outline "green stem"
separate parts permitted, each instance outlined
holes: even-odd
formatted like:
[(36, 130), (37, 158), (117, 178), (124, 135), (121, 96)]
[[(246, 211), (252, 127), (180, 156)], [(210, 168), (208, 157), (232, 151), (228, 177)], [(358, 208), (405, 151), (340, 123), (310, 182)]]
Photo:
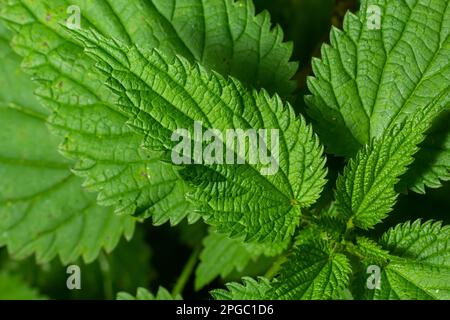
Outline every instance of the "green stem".
[(182, 293), (186, 285), (194, 270), (194, 268), (197, 262), (199, 254), (200, 254), (200, 247), (197, 247), (192, 253), (184, 267), (172, 291), (172, 295), (175, 296)]
[(105, 253), (101, 251), (98, 259), (100, 268), (103, 278), (103, 285), (105, 297), (108, 301), (114, 299), (113, 286), (111, 274), (111, 270), (108, 258)]

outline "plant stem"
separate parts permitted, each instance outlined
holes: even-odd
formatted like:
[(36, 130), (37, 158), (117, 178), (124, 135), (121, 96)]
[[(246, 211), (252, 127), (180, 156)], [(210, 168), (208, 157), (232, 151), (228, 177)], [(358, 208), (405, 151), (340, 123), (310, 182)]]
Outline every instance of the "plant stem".
[(192, 253), (184, 267), (172, 291), (172, 295), (175, 296), (182, 293), (186, 285), (194, 270), (194, 268), (197, 262), (199, 254), (200, 254), (200, 247), (197, 247)]
[(103, 287), (106, 300), (110, 300), (114, 299), (113, 286), (112, 281), (110, 264), (109, 263), (108, 258), (102, 250), (99, 255), (99, 264), (100, 268), (103, 278)]

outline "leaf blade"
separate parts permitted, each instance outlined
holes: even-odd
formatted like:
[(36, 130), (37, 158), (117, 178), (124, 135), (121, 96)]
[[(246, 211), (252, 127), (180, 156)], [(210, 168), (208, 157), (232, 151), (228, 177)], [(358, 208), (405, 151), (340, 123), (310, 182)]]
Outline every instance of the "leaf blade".
[[(438, 104), (447, 104), (450, 97), (450, 90), (447, 85), (450, 78), (450, 65), (447, 58), (450, 51), (449, 23), (450, 19), (450, 8), (446, 0), (424, 1), (420, 0), (408, 2), (403, 1), (363, 0), (358, 15), (348, 13), (345, 18), (343, 32), (333, 28), (330, 36), (331, 44), (322, 47), (322, 60), (313, 60), (314, 78), (309, 79), (309, 87), (313, 95), (307, 97), (308, 111), (314, 120), (319, 134), (330, 152), (350, 158), (354, 156), (361, 147), (380, 136), (391, 127), (402, 123), (413, 113), (432, 102)], [(444, 161), (450, 156), (445, 142), (434, 148), (436, 142), (430, 139), (424, 142), (424, 148), (432, 149), (432, 156), (422, 153), (417, 156), (424, 167), (413, 167), (406, 182), (408, 188), (423, 192), (425, 187), (440, 187), (442, 183), (450, 178), (448, 163)], [(423, 19), (433, 21), (425, 27), (422, 23)], [(372, 25), (373, 21), (380, 22), (379, 28)], [(442, 101), (433, 100), (438, 96), (443, 96)], [(450, 133), (445, 127), (445, 134)]]
[[(207, 219), (221, 232), (228, 232), (233, 236), (246, 235), (246, 240), (265, 241), (283, 241), (293, 233), (299, 213), (299, 207), (312, 205), (318, 197), (323, 187), (326, 172), (324, 168), (325, 160), (322, 156), (322, 148), (312, 131), (303, 118), (297, 119), (289, 105), (284, 105), (278, 96), (271, 97), (264, 91), (248, 90), (233, 78), (226, 79), (213, 72), (209, 72), (197, 64), (192, 64), (179, 56), (172, 58), (165, 56), (157, 50), (150, 51), (133, 46), (129, 47), (117, 41), (107, 39), (92, 31), (78, 31), (73, 35), (86, 46), (86, 51), (98, 60), (98, 67), (109, 76), (108, 84), (112, 91), (118, 95), (117, 104), (130, 116), (129, 125), (146, 137), (144, 142), (147, 147), (170, 152), (175, 145), (171, 137), (174, 131), (181, 128), (193, 133), (197, 125), (223, 132), (227, 130), (277, 130), (281, 136), (280, 151), (280, 160), (275, 160), (282, 165), (273, 176), (259, 174), (263, 168), (261, 163), (251, 164), (247, 161), (241, 166), (221, 164), (190, 166), (187, 175), (182, 176), (196, 187), (191, 197), (204, 205), (198, 211), (208, 215)], [(260, 204), (272, 211), (268, 214), (261, 208)], [(301, 159), (301, 163), (294, 165), (296, 159)], [(172, 117), (165, 117), (169, 109)], [(223, 136), (218, 142), (224, 144)], [(216, 187), (223, 191), (218, 194)], [(254, 202), (258, 196), (260, 201)]]

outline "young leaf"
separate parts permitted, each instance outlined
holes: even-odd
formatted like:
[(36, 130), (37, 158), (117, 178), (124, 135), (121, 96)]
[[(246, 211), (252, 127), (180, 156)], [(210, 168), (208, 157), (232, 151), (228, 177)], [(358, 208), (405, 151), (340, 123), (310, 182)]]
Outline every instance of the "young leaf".
[(210, 292), (214, 299), (219, 300), (263, 300), (267, 299), (267, 295), (271, 287), (270, 281), (266, 278), (260, 277), (256, 280), (252, 278), (248, 277), (242, 278), (243, 284), (232, 282), (226, 284), (227, 290), (223, 289), (217, 289)]
[(117, 295), (117, 300), (182, 300), (182, 299), (181, 295), (173, 296), (165, 289), (166, 288), (160, 287), (159, 288), (156, 295), (152, 294), (151, 292), (144, 288), (139, 288), (138, 287), (136, 296), (134, 296), (128, 293), (124, 292), (119, 292)]
[(408, 187), (415, 192), (424, 194), (427, 187), (434, 188), (438, 188), (442, 186), (442, 181), (446, 181), (450, 180), (450, 132), (449, 128), (450, 118), (450, 111), (446, 111), (443, 115), (439, 116), (436, 122), (428, 133), (425, 141), (421, 144), (420, 149), (415, 156), (414, 162), (402, 178), (399, 184), (399, 190), (406, 191)]
[(20, 259), (35, 253), (38, 262), (43, 263), (57, 256), (65, 263), (74, 262), (80, 255), (88, 262), (93, 261), (101, 249), (112, 250), (117, 244), (123, 234), (128, 238), (132, 236), (135, 223), (133, 217), (113, 215), (110, 209), (96, 206), (95, 197), (81, 189), (81, 180), (70, 172), (72, 163), (56, 153), (57, 141), (48, 131), (45, 124), (46, 113), (32, 95), (33, 86), (19, 68), (19, 58), (8, 48), (6, 38), (0, 37), (0, 110), (0, 186), (0, 245), (6, 245), (11, 255)]
[[(418, 150), (418, 145), (424, 140), (424, 135), (430, 127), (433, 121), (445, 107), (433, 102), (421, 110), (416, 111), (408, 121), (399, 126), (395, 126), (386, 131), (381, 137), (373, 141), (359, 152), (350, 162), (345, 169), (343, 174), (339, 176), (335, 193), (337, 204), (343, 214), (349, 221), (348, 225), (366, 229), (370, 228), (381, 221), (392, 209), (398, 195), (395, 189), (401, 175), (405, 173), (408, 167), (413, 161), (413, 156)], [(437, 96), (436, 100), (442, 98)]]
[(39, 293), (36, 289), (29, 287), (25, 281), (18, 276), (8, 273), (4, 272), (0, 272), (0, 300), (42, 300), (47, 298)]
[(255, 16), (252, 1), (236, 2), (232, 0), (210, 1), (195, 1), (194, 5), (186, 6), (183, 1), (108, 1), (104, 0), (95, 2), (58, 0), (33, 2), (24, 0), (14, 0), (2, 5), (2, 17), (18, 33), (13, 42), (14, 48), (25, 58), (24, 66), (39, 82), (38, 95), (54, 112), (49, 120), (55, 132), (65, 138), (61, 149), (65, 155), (77, 160), (76, 173), (85, 178), (85, 186), (91, 190), (99, 192), (99, 203), (103, 205), (113, 205), (117, 212), (134, 214), (144, 217), (151, 216), (155, 225), (162, 224), (169, 220), (173, 224), (177, 224), (187, 215), (191, 223), (198, 218), (184, 196), (188, 190), (172, 166), (159, 162), (160, 153), (141, 148), (141, 137), (124, 125), (126, 119), (109, 98), (109, 94), (102, 89), (103, 77), (92, 67), (92, 60), (83, 54), (81, 49), (67, 39), (67, 30), (61, 25), (67, 20), (67, 8), (72, 5), (79, 6), (81, 14), (81, 27), (94, 28), (99, 32), (130, 44), (135, 43), (147, 48), (159, 48), (168, 55), (181, 54), (193, 61), (198, 60), (207, 66), (225, 74), (231, 74), (254, 86), (263, 86), (275, 91), (289, 93), (294, 86), (289, 80), (295, 72), (296, 64), (288, 62), (292, 49), (290, 44), (282, 43), (283, 36), (280, 27), (271, 28), (268, 15), (264, 13)]
[(334, 252), (331, 244), (321, 240), (313, 242), (304, 243), (298, 246), (282, 267), (276, 280), (272, 283), (273, 288), (269, 294), (270, 298), (295, 300), (304, 299), (312, 300), (323, 299), (331, 299), (348, 286), (351, 269), (350, 263), (346, 256), (340, 253)]
[(369, 261), (375, 263), (379, 265), (383, 265), (387, 263), (390, 259), (389, 252), (383, 249), (374, 241), (370, 239), (363, 237), (357, 237), (356, 242), (356, 246), (354, 246), (354, 253), (361, 258), (362, 262)]
[[(238, 165), (228, 165), (219, 160), (215, 163), (188, 166), (184, 173), (184, 178), (196, 187), (191, 197), (199, 207), (199, 211), (221, 232), (234, 236), (245, 235), (247, 240), (274, 242), (282, 242), (291, 237), (300, 217), (300, 208), (309, 206), (318, 198), (325, 182), (325, 175), (323, 151), (315, 135), (302, 117), (297, 119), (289, 105), (283, 103), (278, 96), (271, 97), (266, 91), (249, 90), (234, 78), (226, 79), (214, 72), (209, 72), (197, 64), (191, 64), (182, 57), (169, 58), (156, 50), (149, 51), (135, 46), (128, 47), (118, 41), (107, 39), (95, 32), (78, 32), (73, 34), (86, 46), (86, 51), (98, 60), (98, 67), (109, 76), (108, 83), (112, 91), (118, 95), (117, 104), (129, 115), (129, 125), (145, 136), (146, 147), (164, 150), (170, 153), (175, 146), (172, 135), (175, 130), (184, 128), (191, 134), (201, 122), (201, 129), (214, 129), (221, 133), (230, 130), (276, 130), (279, 139), (265, 145), (272, 156), (272, 168), (268, 168), (259, 161), (255, 164), (245, 159), (245, 163)], [(215, 140), (226, 150), (223, 136), (218, 135)], [(245, 156), (253, 151), (246, 142)], [(271, 175), (262, 173), (272, 169)]]
[(38, 2), (27, 0), (9, 0), (1, 6), (3, 19), (11, 23), (16, 30), (31, 30), (38, 25), (45, 28), (45, 35), (49, 39), (60, 36), (68, 42), (66, 26), (71, 15), (69, 8), (75, 6), (79, 8), (80, 16), (80, 25), (72, 28), (91, 28), (102, 34), (122, 41), (129, 45), (136, 44), (145, 48), (157, 48), (169, 55), (179, 54), (192, 61), (196, 61), (224, 75), (232, 75), (247, 84), (282, 94), (290, 94), (297, 84), (291, 80), (297, 69), (297, 62), (289, 62), (292, 52), (292, 43), (283, 42), (283, 30), (277, 25), (273, 26), (267, 11), (256, 14), (252, 0), (218, 0), (214, 1), (202, 0), (187, 1), (183, 0), (151, 0), (147, 1), (137, 0), (101, 0), (89, 2), (82, 0), (43, 0)]
[[(380, 137), (387, 128), (400, 124), (413, 113), (430, 103), (443, 104), (450, 99), (450, 63), (448, 58), (450, 54), (450, 8), (448, 0), (424, 0), (404, 1), (362, 0), (358, 16), (348, 12), (345, 18), (343, 32), (333, 28), (330, 38), (331, 45), (323, 45), (320, 60), (313, 60), (313, 67), (315, 78), (310, 78), (308, 84), (313, 95), (307, 98), (309, 113), (315, 120), (315, 124), (320, 136), (331, 152), (351, 157), (364, 145), (370, 142), (373, 138)], [(426, 166), (417, 172), (409, 187), (423, 191), (423, 186), (437, 187), (441, 185), (440, 180), (450, 180), (450, 162), (433, 161), (434, 158), (448, 158), (450, 149), (443, 144), (439, 145), (437, 149), (433, 147), (433, 138), (425, 142), (425, 149), (433, 149), (433, 155), (424, 162)], [(444, 129), (446, 135), (450, 134), (448, 126)], [(442, 100), (433, 100), (438, 96), (442, 96)]]
[(380, 284), (380, 290), (366, 290), (364, 298), (373, 299), (443, 299), (448, 300), (450, 296), (450, 228), (439, 223), (430, 221), (423, 223), (418, 220), (412, 223), (408, 222), (391, 229), (382, 236), (380, 243), (384, 249), (389, 250), (392, 256), (391, 262), (382, 268)]
[[(175, 42), (170, 38), (175, 38), (178, 42), (172, 51), (185, 57), (192, 61), (199, 61), (202, 65), (225, 75), (232, 75), (244, 83), (257, 88), (264, 88), (272, 93), (276, 92), (282, 95), (290, 94), (296, 86), (295, 82), (291, 80), (297, 69), (297, 63), (289, 61), (293, 48), (292, 43), (283, 43), (283, 32), (279, 25), (273, 26), (267, 10), (255, 15), (255, 8), (252, 0), (218, 0), (214, 1), (202, 0), (189, 1), (171, 0), (152, 0), (150, 4), (145, 5), (152, 14), (152, 18), (157, 21), (161, 20), (166, 24), (166, 34), (160, 38)], [(151, 47), (160, 48), (164, 53), (168, 51), (155, 44)], [(157, 25), (153, 20), (151, 25), (154, 30)], [(181, 50), (185, 44), (186, 51)]]
[(401, 257), (414, 260), (418, 262), (440, 266), (450, 267), (450, 226), (442, 226), (441, 222), (428, 221), (423, 223), (419, 220), (398, 225), (391, 229), (383, 235), (380, 241), (381, 245), (392, 254)]
[[(2, 15), (17, 32), (13, 40), (13, 48), (26, 58), (22, 65), (38, 82), (37, 94), (45, 106), (54, 111), (49, 119), (53, 132), (65, 138), (60, 150), (68, 157), (77, 160), (75, 173), (86, 178), (84, 186), (93, 191), (99, 191), (98, 201), (102, 205), (107, 206), (114, 205), (117, 213), (134, 214), (144, 217), (152, 216), (154, 224), (162, 224), (169, 220), (172, 224), (176, 224), (188, 215), (193, 222), (196, 218), (185, 199), (186, 187), (172, 166), (160, 164), (159, 154), (140, 148), (142, 138), (134, 133), (124, 125), (125, 117), (108, 104), (108, 92), (102, 88), (101, 78), (93, 67), (93, 62), (83, 54), (82, 49), (67, 40), (59, 23), (65, 19), (66, 11), (66, 2), (49, 2), (47, 10), (42, 8), (43, 2), (27, 4), (23, 1), (12, 1), (2, 9)], [(102, 9), (95, 6), (90, 6), (94, 12)], [(74, 66), (73, 61), (78, 61)]]

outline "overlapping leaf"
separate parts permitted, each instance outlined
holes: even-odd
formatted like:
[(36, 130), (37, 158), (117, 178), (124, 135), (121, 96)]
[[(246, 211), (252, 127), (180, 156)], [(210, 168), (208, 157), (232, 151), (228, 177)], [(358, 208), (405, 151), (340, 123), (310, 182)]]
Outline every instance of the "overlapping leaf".
[[(323, 46), (321, 60), (313, 60), (314, 78), (309, 79), (309, 87), (313, 94), (307, 99), (310, 114), (314, 119), (319, 135), (330, 151), (337, 154), (351, 157), (364, 145), (383, 134), (387, 128), (401, 123), (416, 111), (431, 103), (438, 104), (448, 103), (450, 98), (450, 64), (448, 58), (450, 54), (450, 6), (448, 0), (423, 0), (405, 1), (363, 0), (358, 16), (348, 12), (345, 19), (343, 32), (333, 28), (331, 35), (331, 45)], [(415, 190), (423, 192), (425, 186), (436, 187), (441, 186), (441, 180), (450, 180), (450, 165), (448, 161), (450, 150), (447, 143), (450, 132), (447, 125), (443, 130), (439, 130), (424, 143), (424, 150), (416, 156), (420, 161), (405, 182)], [(442, 121), (448, 122), (448, 117), (443, 116)], [(442, 96), (442, 100), (433, 100), (438, 96)]]
[[(243, 164), (222, 164), (218, 161), (211, 164), (188, 165), (182, 175), (196, 188), (190, 197), (199, 207), (199, 211), (221, 232), (227, 232), (233, 236), (245, 235), (247, 240), (282, 242), (291, 236), (298, 222), (301, 207), (311, 205), (318, 197), (325, 181), (324, 160), (321, 147), (312, 131), (303, 118), (297, 118), (288, 104), (284, 104), (278, 96), (271, 97), (266, 91), (248, 90), (233, 78), (226, 79), (180, 57), (169, 58), (156, 50), (147, 50), (134, 46), (129, 47), (117, 41), (105, 38), (95, 32), (76, 32), (76, 37), (86, 46), (86, 50), (99, 61), (98, 67), (109, 77), (108, 84), (112, 91), (118, 95), (117, 103), (130, 117), (129, 125), (145, 136), (145, 146), (171, 152), (177, 144), (172, 139), (172, 134), (179, 129), (184, 129), (194, 136), (196, 124), (201, 123), (202, 130), (211, 129), (221, 132), (216, 137), (216, 143), (222, 144), (222, 150), (228, 150), (224, 137), (226, 130), (276, 130), (279, 139), (265, 144), (271, 157), (272, 173), (264, 174), (268, 166), (260, 161), (252, 163), (246, 158)], [(245, 156), (251, 151), (249, 144), (245, 144)], [(196, 141), (187, 138), (191, 144)], [(196, 156), (189, 155), (189, 160)], [(279, 149), (277, 156), (275, 148)]]
[(12, 46), (25, 58), (23, 66), (39, 81), (38, 95), (54, 112), (50, 120), (55, 132), (64, 137), (64, 143), (61, 148), (65, 155), (77, 160), (76, 172), (86, 179), (85, 186), (99, 193), (99, 204), (114, 205), (117, 212), (132, 213), (145, 217), (151, 215), (155, 224), (161, 224), (169, 220), (174, 225), (188, 215), (191, 222), (197, 218), (183, 196), (188, 190), (171, 166), (160, 162), (158, 153), (140, 148), (141, 138), (124, 125), (125, 119), (110, 100), (107, 92), (102, 89), (102, 78), (95, 70), (90, 59), (83, 55), (80, 48), (68, 39), (64, 23), (71, 13), (67, 11), (70, 6), (78, 6), (81, 14), (81, 27), (94, 28), (103, 34), (148, 48), (158, 47), (169, 55), (179, 53), (192, 60), (198, 60), (208, 66), (226, 74), (230, 73), (256, 86), (264, 86), (272, 90), (288, 93), (293, 86), (289, 79), (295, 71), (296, 64), (288, 62), (292, 50), (291, 45), (282, 43), (283, 36), (280, 27), (272, 29), (267, 13), (255, 15), (251, 1), (235, 2), (231, 0), (215, 1), (144, 1), (140, 0), (126, 1), (48, 1), (8, 0), (6, 4), (2, 4), (2, 17), (17, 33)]
[[(335, 196), (342, 214), (349, 222), (349, 227), (355, 226), (366, 229), (372, 227), (383, 219), (392, 209), (398, 196), (395, 188), (402, 174), (406, 173), (407, 167), (414, 161), (413, 156), (419, 149), (418, 145), (424, 140), (425, 134), (432, 124), (434, 119), (440, 115), (445, 107), (433, 101), (422, 109), (415, 112), (408, 121), (399, 126), (390, 127), (380, 138), (373, 141), (358, 153), (356, 157), (350, 161), (343, 174), (338, 178)], [(440, 100), (440, 95), (434, 100)]]
[[(94, 260), (101, 249), (112, 250), (116, 245), (123, 234), (128, 238), (132, 236), (134, 228), (134, 218), (127, 216), (115, 216), (109, 208), (97, 207), (94, 195), (81, 190), (81, 180), (70, 172), (72, 164), (57, 153), (57, 140), (48, 131), (45, 124), (47, 114), (32, 95), (33, 85), (19, 69), (19, 58), (8, 48), (6, 37), (0, 36), (0, 54), (2, 63), (0, 67), (0, 161), (0, 245), (6, 245), (10, 253), (15, 257), (22, 258), (34, 253), (39, 262), (48, 261), (58, 255), (64, 263), (71, 262), (81, 256), (88, 262)], [(0, 27), (0, 35), (5, 35), (5, 30)]]

